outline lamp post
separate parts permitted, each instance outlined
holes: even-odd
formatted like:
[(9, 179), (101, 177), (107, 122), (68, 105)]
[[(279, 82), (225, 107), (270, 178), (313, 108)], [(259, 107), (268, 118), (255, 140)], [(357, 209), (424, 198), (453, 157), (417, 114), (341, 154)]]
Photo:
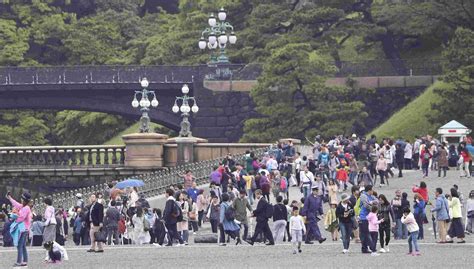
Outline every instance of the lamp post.
[[(181, 115), (183, 119), (180, 125), (181, 129), (179, 133), (179, 137), (191, 137), (192, 135), (191, 129), (191, 125), (188, 119), (190, 112), (196, 113), (199, 111), (199, 107), (197, 105), (195, 98), (188, 96), (189, 88), (187, 84), (184, 84), (181, 90), (183, 94), (182, 98), (177, 96), (174, 104), (172, 108), (172, 112), (175, 113), (181, 112)], [(190, 108), (190, 100), (194, 104)], [(181, 100), (181, 106), (178, 106), (178, 104)]]
[[(134, 98), (132, 102), (132, 108), (139, 108), (142, 113), (140, 120), (140, 133), (149, 133), (149, 127), (150, 119), (148, 115), (148, 111), (150, 110), (150, 106), (156, 108), (159, 103), (157, 99), (154, 91), (147, 90), (148, 86), (149, 86), (149, 82), (145, 76), (140, 82), (142, 89), (141, 91), (135, 91)], [(154, 98), (150, 102), (149, 96)], [(139, 102), (137, 97), (141, 97)]]
[[(225, 64), (229, 63), (228, 57), (226, 56), (225, 51), (227, 44), (236, 44), (237, 38), (234, 32), (234, 27), (230, 23), (226, 21), (227, 16), (227, 12), (222, 7), (218, 12), (217, 19), (212, 12), (208, 19), (209, 27), (202, 32), (201, 37), (198, 43), (200, 49), (204, 50), (207, 47), (211, 52), (211, 64)], [(217, 49), (219, 46), (220, 52), (218, 57), (213, 51)]]

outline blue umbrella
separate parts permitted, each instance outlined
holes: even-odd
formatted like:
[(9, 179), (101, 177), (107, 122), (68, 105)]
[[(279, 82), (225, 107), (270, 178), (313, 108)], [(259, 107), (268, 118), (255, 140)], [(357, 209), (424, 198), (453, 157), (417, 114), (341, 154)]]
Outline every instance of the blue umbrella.
[(144, 182), (142, 180), (136, 179), (127, 179), (118, 183), (117, 183), (115, 187), (119, 189), (124, 189), (130, 187), (140, 187), (144, 186)]

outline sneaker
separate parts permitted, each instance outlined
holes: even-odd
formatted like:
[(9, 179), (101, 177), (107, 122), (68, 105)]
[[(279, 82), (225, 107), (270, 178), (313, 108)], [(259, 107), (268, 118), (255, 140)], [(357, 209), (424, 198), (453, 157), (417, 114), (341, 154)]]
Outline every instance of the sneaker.
[(387, 246), (384, 248), (387, 253), (390, 252), (389, 249), (389, 247)]
[(185, 246), (184, 242), (183, 244), (179, 243), (178, 243), (176, 246), (178, 247)]
[(345, 249), (343, 249), (342, 253), (345, 254), (347, 253), (347, 250)]
[(196, 235), (198, 233), (194, 232), (193, 231), (193, 235)]
[(387, 251), (383, 248), (382, 248), (378, 251), (381, 253), (386, 253)]
[(160, 247), (161, 247), (163, 246), (157, 243), (153, 243), (153, 246)]
[(381, 255), (375, 252), (373, 252), (372, 251), (371, 256), (379, 256)]
[(93, 249), (89, 249), (88, 251), (87, 249), (87, 252), (92, 253), (97, 252)]
[(224, 243), (219, 243), (219, 246), (226, 246), (226, 244)]
[(293, 254), (296, 254), (297, 252), (297, 250), (293, 250)]
[(254, 245), (254, 241), (253, 243), (252, 241), (247, 239), (248, 240), (244, 240), (244, 241), (253, 246)]
[(317, 241), (321, 244), (326, 241), (326, 238), (323, 238)]

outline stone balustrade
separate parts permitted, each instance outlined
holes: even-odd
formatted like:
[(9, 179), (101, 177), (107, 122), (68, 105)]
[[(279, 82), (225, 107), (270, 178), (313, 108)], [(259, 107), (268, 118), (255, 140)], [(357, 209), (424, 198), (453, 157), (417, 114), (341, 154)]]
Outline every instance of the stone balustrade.
[(46, 146), (24, 147), (0, 147), (0, 168), (6, 168), (17, 167), (22, 168), (51, 167), (49, 168), (70, 166), (75, 167), (100, 167), (123, 166), (125, 157), (125, 146), (121, 145), (81, 145), (79, 146)]

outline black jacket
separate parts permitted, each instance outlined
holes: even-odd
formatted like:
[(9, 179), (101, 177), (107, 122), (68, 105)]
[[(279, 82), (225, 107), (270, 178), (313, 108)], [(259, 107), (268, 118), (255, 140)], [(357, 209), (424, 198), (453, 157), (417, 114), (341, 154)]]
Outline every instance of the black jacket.
[(265, 216), (266, 206), (267, 208), (268, 203), (263, 196), (258, 202), (256, 210), (253, 211), (254, 216), (256, 217), (256, 221), (259, 222), (268, 222), (268, 220)]
[(95, 202), (88, 211), (86, 220), (89, 224), (91, 222), (91, 218), (94, 226), (99, 226), (102, 222), (103, 224), (104, 216), (104, 206), (101, 204), (97, 202)]
[(287, 217), (288, 217), (287, 213), (287, 209), (285, 205), (281, 204), (276, 204), (272, 207), (274, 207), (273, 212), (273, 221), (282, 220), (283, 220), (287, 221)]
[[(347, 209), (342, 206), (342, 203), (339, 203), (336, 209), (336, 216), (339, 220), (340, 222), (344, 223), (348, 223), (352, 222), (352, 216), (353, 218), (355, 214), (352, 205), (348, 203), (347, 205)], [(345, 212), (348, 212), (348, 216), (346, 218), (344, 215)]]
[(166, 224), (176, 224), (177, 222), (177, 218), (173, 216), (173, 211), (174, 213), (176, 201), (172, 199), (170, 199), (166, 201), (165, 207), (163, 213), (163, 220), (164, 220)]

